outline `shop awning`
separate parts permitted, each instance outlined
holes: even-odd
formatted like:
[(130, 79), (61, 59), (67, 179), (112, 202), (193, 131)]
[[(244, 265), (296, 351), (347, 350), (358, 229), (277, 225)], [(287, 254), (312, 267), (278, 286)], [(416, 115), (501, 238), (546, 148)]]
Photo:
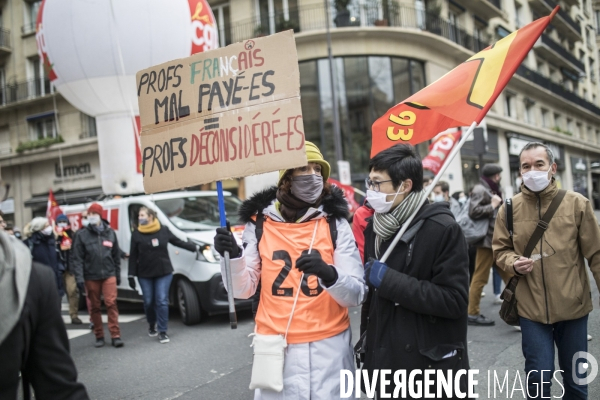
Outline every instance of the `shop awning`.
[[(72, 204), (85, 203), (98, 200), (103, 194), (101, 186), (96, 188), (92, 188), (79, 190), (69, 191), (58, 190), (53, 193), (59, 205)], [(35, 208), (46, 205), (48, 200), (48, 192), (43, 194), (35, 195), (24, 203), (25, 206)]]
[(55, 111), (49, 111), (41, 113), (26, 116), (26, 121), (30, 121), (52, 117), (55, 115)]

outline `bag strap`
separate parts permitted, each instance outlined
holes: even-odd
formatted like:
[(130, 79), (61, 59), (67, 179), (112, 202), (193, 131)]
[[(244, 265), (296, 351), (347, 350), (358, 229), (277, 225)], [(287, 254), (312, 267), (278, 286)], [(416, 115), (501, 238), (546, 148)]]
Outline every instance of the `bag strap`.
[(512, 200), (513, 199), (509, 198), (505, 200), (505, 217), (506, 225), (509, 235), (512, 241), (513, 235), (513, 207)]
[(547, 210), (541, 220), (538, 221), (536, 228), (531, 237), (525, 248), (523, 256), (529, 258), (535, 247), (537, 243), (542, 237), (544, 233), (548, 227), (550, 222), (552, 218), (566, 194), (566, 190), (560, 189), (557, 194), (553, 199)]
[(262, 210), (259, 210), (257, 214), (255, 226), (255, 233), (257, 241), (257, 247), (260, 242), (263, 234), (264, 216)]
[[(288, 321), (284, 338), (287, 340), (287, 336), (292, 320), (292, 319), (296, 306), (300, 291), (300, 287), (302, 283), (304, 276), (304, 271), (301, 276), (300, 283), (294, 301), (289, 320)], [(317, 218), (315, 225), (313, 233), (308, 252), (308, 254), (310, 254), (312, 250), (316, 236), (319, 221)]]
[(327, 219), (329, 227), (331, 239), (333, 247), (334, 252), (335, 251), (337, 246), (337, 238), (338, 234), (337, 227), (336, 218), (332, 216), (328, 216)]

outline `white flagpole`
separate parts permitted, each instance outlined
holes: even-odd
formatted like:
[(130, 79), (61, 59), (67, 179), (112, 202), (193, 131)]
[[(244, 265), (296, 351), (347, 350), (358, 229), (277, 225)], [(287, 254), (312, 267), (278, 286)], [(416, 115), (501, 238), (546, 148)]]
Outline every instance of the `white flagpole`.
[(396, 235), (394, 239), (380, 260), (381, 262), (385, 262), (403, 235), (410, 225), (421, 207), (428, 198), (433, 189), (440, 179), (442, 175), (446, 170), (451, 162), (458, 153), (466, 141), (471, 135), (477, 124), (475, 121), (470, 126), (465, 134), (461, 136), (461, 140), (454, 147), (442, 166), (439, 172), (437, 173), (432, 182), (428, 187), (417, 208), (414, 212), (403, 225)]

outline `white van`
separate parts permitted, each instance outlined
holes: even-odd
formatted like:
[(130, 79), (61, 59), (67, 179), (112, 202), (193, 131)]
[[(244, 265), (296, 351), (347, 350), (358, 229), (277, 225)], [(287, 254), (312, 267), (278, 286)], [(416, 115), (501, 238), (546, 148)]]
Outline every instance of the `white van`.
[[(98, 202), (104, 209), (103, 218), (108, 221), (117, 234), (119, 245), (123, 252), (129, 253), (131, 236), (138, 223), (138, 210), (143, 206), (156, 210), (160, 223), (170, 229), (173, 234), (182, 240), (192, 242), (201, 246), (201, 256), (198, 260), (193, 252), (168, 245), (170, 257), (174, 270), (174, 276), (170, 291), (170, 304), (178, 306), (183, 322), (188, 326), (199, 322), (203, 314), (210, 315), (228, 312), (227, 294), (222, 283), (219, 261), (220, 257), (213, 247), (215, 230), (220, 224), (217, 191), (179, 191), (152, 195), (143, 195), (112, 199)], [(142, 302), (142, 294), (131, 289), (128, 284), (128, 261), (124, 258), (121, 262), (121, 284), (118, 288), (118, 300)], [(237, 211), (241, 201), (230, 193), (225, 191), (225, 208), (234, 232), (240, 237), (243, 226), (237, 225)], [(68, 217), (73, 230), (81, 229), (81, 213), (88, 208), (91, 203), (60, 206)], [(236, 309), (251, 308), (251, 300), (236, 300)]]

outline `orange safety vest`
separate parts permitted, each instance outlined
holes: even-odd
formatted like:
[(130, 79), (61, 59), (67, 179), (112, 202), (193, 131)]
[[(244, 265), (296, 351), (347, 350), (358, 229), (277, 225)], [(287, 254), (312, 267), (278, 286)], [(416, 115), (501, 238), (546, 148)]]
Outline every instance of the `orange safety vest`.
[[(300, 286), (300, 280), (302, 273), (294, 266), (301, 253), (309, 249), (317, 219), (299, 223), (284, 223), (265, 218), (263, 226), (263, 234), (258, 247), (262, 262), (260, 302), (255, 320), (258, 334), (285, 334), (297, 289), (301, 289), (286, 341), (292, 344), (319, 341), (336, 335), (347, 329), (350, 325), (347, 308), (340, 306), (319, 283), (316, 276), (306, 274)], [(320, 218), (312, 251), (318, 251), (327, 264), (333, 265), (333, 248), (329, 225), (325, 219)]]

